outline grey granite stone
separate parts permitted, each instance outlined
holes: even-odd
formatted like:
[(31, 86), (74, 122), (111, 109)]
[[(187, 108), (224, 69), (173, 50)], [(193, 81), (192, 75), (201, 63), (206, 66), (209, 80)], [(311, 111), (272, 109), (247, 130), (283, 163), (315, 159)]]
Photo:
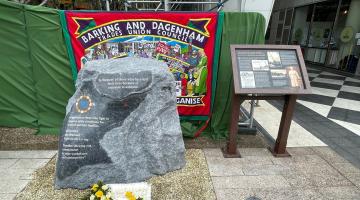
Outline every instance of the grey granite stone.
[(76, 84), (76, 92), (69, 100), (60, 140), (55, 184), (56, 188), (86, 188), (99, 180), (109, 183), (126, 183), (143, 181), (153, 176), (162, 174), (182, 168), (185, 164), (184, 155), (185, 151), (176, 104), (175, 84), (173, 76), (168, 70), (165, 63), (151, 59), (133, 58), (122, 58), (124, 59), (94, 61), (87, 63), (83, 69), (79, 72)]

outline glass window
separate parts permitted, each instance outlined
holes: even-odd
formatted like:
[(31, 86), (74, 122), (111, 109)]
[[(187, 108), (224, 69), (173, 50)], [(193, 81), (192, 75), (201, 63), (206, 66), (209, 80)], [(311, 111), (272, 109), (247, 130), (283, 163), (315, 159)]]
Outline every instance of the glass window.
[(279, 23), (277, 27), (276, 39), (278, 40), (281, 39), (283, 27), (283, 24), (281, 23)]
[(282, 42), (280, 43), (284, 44), (287, 44), (288, 42), (288, 40), (290, 29), (284, 29), (283, 31)]
[(311, 33), (309, 39), (308, 46), (311, 47), (316, 47), (327, 48), (329, 43), (330, 37), (330, 32), (333, 26), (334, 21), (336, 16), (336, 13), (338, 5), (338, 0), (329, 0), (331, 1), (327, 1), (319, 3), (315, 5), (315, 9), (313, 21), (311, 28)]
[(285, 10), (281, 10), (279, 14), (279, 19), (277, 20), (282, 21), (283, 21), (285, 17)]
[(309, 5), (311, 6), (306, 6), (297, 8), (296, 7), (293, 21), (292, 25), (293, 24), (290, 44), (295, 44), (303, 46), (307, 46), (307, 40), (308, 32), (310, 24), (313, 7), (313, 5)]
[(285, 26), (290, 26), (291, 25), (292, 15), (293, 13), (293, 9), (289, 9), (286, 11)]
[(330, 44), (331, 44), (332, 52), (328, 57), (328, 64), (333, 65), (337, 68), (348, 72), (355, 73), (359, 61), (360, 47), (356, 45), (357, 39), (355, 39), (355, 34), (360, 32), (360, 21), (359, 23), (360, 15), (359, 9), (360, 5), (360, 0), (342, 0), (339, 13), (338, 18)]

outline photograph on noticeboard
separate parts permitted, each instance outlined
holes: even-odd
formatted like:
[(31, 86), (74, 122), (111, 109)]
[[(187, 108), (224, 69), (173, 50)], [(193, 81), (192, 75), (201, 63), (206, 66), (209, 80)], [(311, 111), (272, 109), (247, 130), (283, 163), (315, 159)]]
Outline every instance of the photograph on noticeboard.
[(281, 68), (281, 61), (279, 52), (275, 51), (269, 51), (267, 52), (269, 67), (272, 68)]
[(241, 88), (254, 88), (256, 87), (255, 83), (254, 72), (252, 71), (241, 71), (240, 74)]
[(290, 66), (288, 67), (286, 67), (287, 74), (289, 78), (290, 87), (301, 88), (303, 88), (303, 85), (302, 78), (298, 70), (299, 69), (298, 67)]
[(271, 75), (272, 79), (283, 79), (287, 78), (287, 71), (284, 69), (272, 69), (271, 71)]

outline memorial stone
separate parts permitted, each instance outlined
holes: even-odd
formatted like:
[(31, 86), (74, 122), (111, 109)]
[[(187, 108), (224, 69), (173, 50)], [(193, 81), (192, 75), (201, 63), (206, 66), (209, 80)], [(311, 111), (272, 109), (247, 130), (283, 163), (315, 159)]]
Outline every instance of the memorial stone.
[(69, 100), (61, 133), (56, 171), (55, 188), (76, 188), (83, 189), (100, 180), (106, 183), (127, 183), (143, 181), (153, 176), (162, 174), (182, 168), (185, 164), (184, 155), (185, 151), (176, 104), (175, 83), (173, 75), (169, 72), (165, 63), (151, 59), (131, 58), (121, 58), (123, 59), (103, 60), (87, 62), (84, 68), (80, 70), (76, 84), (76, 92)]

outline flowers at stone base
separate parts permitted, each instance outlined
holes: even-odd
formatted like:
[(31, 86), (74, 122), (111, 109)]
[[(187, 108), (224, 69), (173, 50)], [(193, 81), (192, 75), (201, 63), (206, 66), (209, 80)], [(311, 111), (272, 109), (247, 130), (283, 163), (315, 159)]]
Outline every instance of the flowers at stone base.
[(103, 188), (101, 189), (105, 191), (109, 188), (108, 187), (107, 185), (104, 185), (100, 188)]
[(101, 198), (103, 196), (103, 192), (100, 190), (96, 192), (95, 195), (97, 197)]
[(109, 191), (106, 195), (106, 196), (109, 200), (112, 196), (112, 193), (110, 192)]
[(101, 181), (100, 181), (97, 183), (92, 185), (92, 186), (90, 189), (90, 190), (89, 194), (85, 196), (82, 200), (113, 200), (112, 197), (112, 193), (110, 187), (105, 184)]
[(99, 187), (98, 184), (94, 184), (91, 189), (92, 191), (96, 192), (97, 191)]
[(125, 197), (129, 200), (143, 200), (143, 198), (141, 197), (136, 198), (134, 194), (130, 191), (128, 191), (125, 193)]
[(136, 198), (132, 192), (128, 191), (125, 193), (126, 198), (129, 200), (136, 200)]

